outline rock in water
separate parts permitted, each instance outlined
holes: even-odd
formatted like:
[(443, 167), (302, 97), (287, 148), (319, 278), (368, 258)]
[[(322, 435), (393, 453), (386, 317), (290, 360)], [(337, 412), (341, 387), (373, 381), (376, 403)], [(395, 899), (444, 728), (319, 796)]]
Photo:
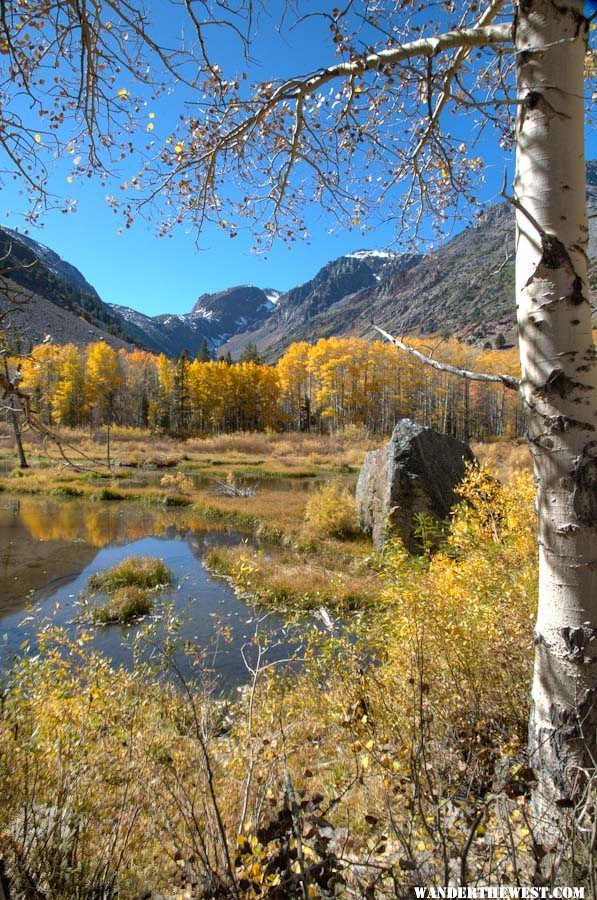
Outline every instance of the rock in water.
[(475, 461), (474, 455), (466, 443), (415, 423), (409, 419), (402, 419), (395, 427), (388, 447), (367, 453), (358, 479), (356, 497), (362, 530), (370, 534), (376, 547), (382, 550), (387, 534), (391, 532), (401, 537), (407, 549), (412, 553), (420, 549), (414, 534), (416, 523), (413, 518), (416, 513), (424, 513), (440, 520), (446, 519), (451, 508), (458, 500), (454, 490), (464, 477), (466, 463)]

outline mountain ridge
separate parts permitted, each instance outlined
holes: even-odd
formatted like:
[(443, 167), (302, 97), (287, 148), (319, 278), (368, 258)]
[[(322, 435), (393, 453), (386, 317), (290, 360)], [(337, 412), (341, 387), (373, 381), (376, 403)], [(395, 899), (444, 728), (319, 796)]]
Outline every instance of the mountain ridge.
[[(380, 281), (338, 299), (330, 295), (328, 304), (320, 304), (314, 315), (310, 296), (305, 297), (299, 310), (288, 299), (290, 293), (282, 296), (268, 321), (251, 333), (234, 335), (220, 350), (237, 358), (248, 342), (253, 343), (266, 359), (275, 359), (293, 342), (300, 340), (313, 341), (321, 337), (344, 336), (373, 337), (372, 322), (398, 334), (453, 335), (480, 346), (494, 342), (500, 333), (510, 345), (517, 340), (514, 292), (514, 212), (507, 203), (499, 203), (486, 209), (476, 223), (461, 231), (433, 253), (395, 256), (390, 260)], [(592, 304), (596, 301), (597, 275), (597, 230), (590, 218), (589, 271)], [(597, 161), (589, 164), (587, 182), (587, 205), (590, 216), (597, 216)], [(346, 258), (341, 258), (324, 267), (329, 273)], [(313, 284), (317, 277), (303, 287)]]
[[(357, 249), (325, 264), (312, 278), (284, 293), (248, 284), (232, 286), (216, 292), (200, 294), (189, 313), (149, 316), (131, 307), (105, 303), (79, 270), (46, 246), (25, 235), (0, 226), (0, 311), (6, 307), (8, 297), (30, 300), (10, 313), (26, 345), (43, 340), (48, 334), (57, 342), (87, 343), (102, 338), (116, 347), (140, 347), (176, 358), (185, 350), (194, 357), (204, 345), (213, 356), (228, 354), (237, 359), (250, 343), (268, 360), (278, 358), (292, 342), (334, 336), (372, 337), (372, 321), (397, 334), (450, 334), (479, 345), (494, 342), (499, 334), (510, 344), (516, 340), (514, 289), (514, 212), (506, 202), (487, 207), (474, 224), (462, 230), (433, 253), (396, 253), (381, 249)], [(590, 216), (597, 217), (597, 160), (587, 163), (587, 204)], [(597, 233), (592, 217), (589, 239), (590, 283), (592, 301), (597, 287)]]

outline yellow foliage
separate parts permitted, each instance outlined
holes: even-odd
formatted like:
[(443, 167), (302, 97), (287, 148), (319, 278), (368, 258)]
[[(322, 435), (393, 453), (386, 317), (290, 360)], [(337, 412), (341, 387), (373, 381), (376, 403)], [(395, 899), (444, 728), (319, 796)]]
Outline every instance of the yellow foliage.
[[(136, 897), (148, 885), (171, 897), (183, 871), (198, 885), (216, 872), (221, 884), (231, 884), (220, 828), (226, 832), (231, 867), (247, 898), (284, 890), (309, 871), (309, 896), (318, 896), (317, 875), (338, 862), (334, 847), (344, 847), (339, 874), (356, 897), (362, 895), (363, 873), (374, 858), (381, 891), (410, 895), (423, 870), (428, 884), (442, 884), (446, 871), (461, 872), (463, 848), (470, 884), (511, 883), (513, 876), (531, 884), (534, 866), (527, 802), (528, 786), (521, 746), (525, 739), (537, 573), (532, 481), (528, 472), (517, 473), (503, 486), (486, 469), (470, 470), (446, 540), (435, 555), (412, 558), (398, 545), (370, 563), (372, 578), (379, 582), (378, 606), (346, 615), (336, 632), (299, 621), (301, 666), (288, 671), (269, 664), (266, 637), (247, 646), (262, 663), (253, 687), (232, 700), (230, 720), (223, 727), (219, 705), (210, 706), (202, 690), (176, 691), (144, 669), (135, 675), (115, 670), (89, 649), (84, 632), (68, 648), (41, 633), (41, 652), (26, 657), (10, 678), (0, 706), (0, 840), (19, 842), (16, 826), (24, 822), (43, 823), (46, 810), (57, 810), (76, 825), (76, 843), (64, 839), (71, 832), (55, 831), (56, 843), (30, 840), (30, 861), (68, 858), (67, 882), (53, 897), (83, 896), (78, 887), (90, 872), (120, 864), (118, 885), (122, 898)], [(260, 561), (241, 547), (236, 563), (249, 583)], [(335, 484), (323, 488), (328, 509), (338, 506)], [(47, 866), (42, 887), (59, 870)], [(14, 848), (9, 844), (8, 865), (13, 873)], [(104, 847), (114, 847), (112, 858), (100, 857)], [(500, 772), (509, 791), (495, 787)], [(211, 848), (208, 861), (196, 848)]]
[(386, 569), (392, 584), (386, 589), (387, 628), (392, 640), (385, 644), (385, 655), (389, 646), (409, 653), (413, 666), (421, 665), (432, 698), (439, 704), (443, 719), (457, 718), (463, 709), (480, 716), (525, 721), (532, 652), (532, 638), (537, 589), (535, 522), (533, 510), (534, 487), (529, 473), (514, 475), (508, 485), (502, 485), (488, 470), (471, 468), (460, 490), (462, 501), (454, 513), (449, 537), (443, 548), (429, 560), (427, 567), (413, 576), (412, 565), (399, 547), (390, 552)]
[[(53, 416), (65, 425), (76, 426), (90, 422), (92, 410), (109, 420), (114, 406), (123, 425), (166, 431), (178, 428), (183, 405), (186, 431), (197, 434), (239, 430), (322, 429), (333, 432), (355, 425), (372, 434), (388, 433), (400, 417), (414, 416), (438, 430), (463, 434), (513, 436), (517, 428), (518, 398), (498, 384), (466, 384), (445, 373), (433, 370), (389, 344), (350, 337), (332, 337), (311, 345), (303, 341), (291, 345), (275, 366), (249, 362), (232, 365), (194, 360), (188, 366), (183, 398), (175, 377), (175, 363), (163, 355), (157, 357), (142, 350), (116, 352), (102, 340), (86, 350), (69, 345), (63, 348), (50, 344), (39, 345), (21, 362), (24, 388), (33, 392), (36, 407), (50, 422)], [(517, 374), (518, 363), (516, 350), (480, 351), (454, 339), (441, 342), (434, 351), (437, 360), (482, 371)], [(426, 342), (413, 337), (409, 343), (426, 353), (430, 349)]]
[(160, 480), (160, 485), (169, 489), (173, 489), (181, 493), (187, 494), (191, 492), (193, 488), (193, 481), (184, 472), (180, 471), (175, 473), (166, 473)]
[(86, 380), (87, 402), (90, 407), (97, 405), (101, 407), (111, 408), (114, 396), (121, 383), (122, 375), (118, 353), (103, 341), (99, 341), (89, 346), (87, 350), (86, 369)]
[(324, 485), (312, 494), (307, 503), (305, 511), (305, 523), (307, 532), (316, 536), (345, 537), (355, 532), (357, 528), (358, 522), (356, 503), (353, 494), (338, 481), (333, 481)]

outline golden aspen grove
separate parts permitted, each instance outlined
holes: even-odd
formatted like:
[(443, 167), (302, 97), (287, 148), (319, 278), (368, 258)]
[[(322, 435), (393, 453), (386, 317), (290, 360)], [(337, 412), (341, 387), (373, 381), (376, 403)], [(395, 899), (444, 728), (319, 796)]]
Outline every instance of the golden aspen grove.
[[(103, 341), (84, 348), (46, 343), (33, 347), (29, 356), (11, 362), (21, 366), (23, 390), (30, 394), (34, 408), (48, 425), (72, 428), (109, 423), (184, 436), (217, 434), (238, 431), (296, 431), (333, 432), (351, 425), (361, 426), (372, 435), (388, 434), (398, 419), (410, 416), (441, 431), (463, 437), (517, 436), (523, 427), (520, 405), (516, 396), (499, 384), (468, 384), (448, 374), (432, 370), (412, 357), (401, 355), (390, 345), (354, 338), (328, 338), (311, 345), (302, 341), (291, 345), (274, 366), (247, 361), (230, 365), (223, 361), (173, 360), (143, 351), (116, 351)], [(453, 339), (442, 342), (435, 353), (438, 360), (462, 367), (516, 374), (518, 364), (516, 350), (480, 350)], [(430, 341), (415, 338), (409, 343), (424, 350)]]

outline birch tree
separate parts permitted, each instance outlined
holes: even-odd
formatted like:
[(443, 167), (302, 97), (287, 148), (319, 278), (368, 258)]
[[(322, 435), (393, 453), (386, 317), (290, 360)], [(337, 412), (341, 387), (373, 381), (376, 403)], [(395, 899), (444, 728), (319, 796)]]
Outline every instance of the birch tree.
[[(161, 144), (144, 134), (139, 170), (131, 186), (146, 199), (164, 199), (164, 230), (186, 220), (201, 228), (212, 221), (235, 237), (244, 215), (249, 217), (259, 247), (279, 236), (291, 242), (306, 231), (305, 205), (327, 211), (341, 227), (391, 219), (399, 236), (415, 236), (418, 228), (433, 220), (440, 231), (474, 200), (482, 161), (470, 140), (462, 139), (463, 125), (491, 131), (506, 150), (516, 147), (516, 175), (509, 199), (516, 211), (516, 303), (520, 335), (521, 385), (536, 476), (540, 578), (536, 668), (530, 734), (531, 758), (539, 773), (536, 809), (548, 836), (559, 809), (580, 800), (594, 769), (597, 739), (597, 361), (592, 338), (586, 262), (587, 225), (584, 194), (584, 68), (590, 23), (579, 0), (518, 0), (514, 8), (503, 0), (448, 0), (431, 8), (422, 3), (369, 0), (317, 13), (331, 46), (321, 66), (301, 75), (253, 83), (245, 60), (253, 25), (264, 13), (250, 4), (186, 0), (183, 6), (195, 41), (174, 54), (161, 46), (134, 0), (90, 0), (88, 4), (6, 0), (0, 13), (4, 70), (1, 142), (9, 161), (29, 185), (37, 207), (45, 199), (40, 146), (69, 151), (74, 140), (84, 159), (79, 168), (108, 170), (107, 157), (128, 155), (146, 96), (174, 79), (193, 103), (177, 129)], [(241, 52), (238, 68), (225, 73), (209, 50), (214, 29), (226, 28)], [(41, 106), (49, 126), (43, 131), (26, 118), (23, 102), (8, 103), (24, 96)], [(280, 10), (278, 29), (301, 26), (292, 8)], [(138, 203), (109, 198), (129, 218), (138, 213)], [(50, 83), (41, 83), (49, 59), (56, 62)], [(75, 125), (63, 140), (63, 126), (69, 118)]]

